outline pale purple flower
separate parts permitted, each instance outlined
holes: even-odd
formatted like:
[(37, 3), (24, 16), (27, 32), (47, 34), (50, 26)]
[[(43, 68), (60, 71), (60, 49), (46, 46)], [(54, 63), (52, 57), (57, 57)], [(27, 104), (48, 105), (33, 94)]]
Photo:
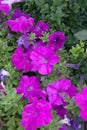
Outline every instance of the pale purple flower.
[(19, 18), (22, 16), (26, 17), (27, 18), (31, 17), (30, 16), (30, 14), (26, 14), (22, 12), (18, 7), (15, 12), (12, 14), (12, 18), (14, 19)]
[(12, 4), (19, 2), (22, 2), (24, 0), (1, 0), (1, 4), (8, 4), (11, 8)]
[(76, 64), (67, 63), (66, 66), (67, 67), (68, 67), (78, 70), (80, 67), (80, 63)]
[(38, 21), (37, 26), (36, 24), (35, 28), (32, 29), (32, 32), (36, 34), (36, 37), (39, 37), (44, 33), (49, 31), (49, 25), (46, 21), (46, 23), (42, 21)]
[(29, 55), (30, 55), (28, 51), (24, 52), (26, 51), (22, 51), (24, 50), (20, 47), (21, 48), (17, 48), (12, 56), (12, 61), (13, 65), (17, 68), (15, 69), (22, 70), (24, 71), (22, 72), (28, 72), (31, 68), (31, 63)]
[(31, 70), (35, 72), (38, 71), (40, 74), (45, 75), (50, 74), (52, 72), (53, 68), (53, 66), (59, 62), (59, 60), (60, 60), (58, 55), (50, 48), (46, 46), (42, 47), (39, 47), (35, 49), (35, 50), (31, 52), (30, 58), (32, 61), (31, 62), (32, 66)]
[(59, 49), (63, 48), (66, 40), (66, 37), (64, 33), (62, 32), (55, 32), (49, 35), (49, 41), (48, 45), (53, 49), (55, 50), (59, 50)]
[(77, 90), (75, 86), (73, 85), (72, 84), (70, 80), (63, 78), (60, 79), (52, 83), (48, 84), (47, 90), (48, 96), (48, 98), (51, 104), (56, 105), (62, 105), (64, 101), (66, 98), (66, 96), (70, 96), (71, 98), (77, 94)]
[(37, 76), (27, 77), (29, 76), (22, 76), (18, 86), (17, 89), (16, 88), (18, 94), (23, 94), (23, 97), (27, 98), (30, 102), (34, 100), (35, 96), (37, 98), (39, 98), (41, 93), (41, 89), (39, 80)]
[(0, 77), (1, 81), (5, 81), (6, 77), (11, 75), (10, 74), (10, 73), (4, 69), (1, 69), (0, 72)]
[(23, 35), (19, 37), (17, 41), (18, 47), (22, 46), (23, 47), (26, 49), (30, 48), (29, 47), (29, 39), (27, 35)]
[(36, 100), (31, 104), (26, 105), (24, 108), (24, 112), (22, 114), (22, 119), (20, 123), (24, 128), (26, 130), (36, 130), (38, 127), (45, 126), (50, 123), (52, 119), (52, 115), (50, 111), (51, 110), (51, 106), (49, 102), (46, 101), (41, 99), (42, 100)]
[(80, 116), (81, 116), (83, 120), (87, 121), (87, 86), (85, 87), (84, 87), (80, 93), (76, 95), (75, 99), (75, 103), (79, 106), (80, 110)]

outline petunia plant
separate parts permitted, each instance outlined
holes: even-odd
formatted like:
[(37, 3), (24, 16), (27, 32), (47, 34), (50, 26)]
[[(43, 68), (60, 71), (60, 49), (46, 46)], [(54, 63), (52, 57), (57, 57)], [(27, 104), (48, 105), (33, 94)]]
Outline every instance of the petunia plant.
[[(1, 56), (0, 63), (0, 118), (0, 124), (3, 130), (16, 130), (54, 130), (66, 130), (68, 129), (81, 130), (82, 126), (74, 117), (81, 117), (85, 121), (87, 121), (87, 114), (85, 114), (86, 108), (87, 99), (86, 101), (87, 94), (87, 90), (86, 79), (82, 80), (81, 77), (85, 75), (85, 72), (82, 72), (82, 68), (83, 66), (81, 61), (85, 62), (85, 60), (87, 57), (84, 45), (84, 43), (82, 42), (74, 47), (70, 48), (72, 49), (68, 51), (64, 48), (67, 37), (64, 32), (59, 31), (53, 32), (50, 30), (50, 26), (48, 22), (43, 22), (45, 21), (39, 20), (36, 24), (34, 18), (29, 14), (23, 12), (17, 8), (13, 13), (12, 9), (12, 5), (17, 2), (22, 2), (22, 0), (9, 0), (8, 2), (5, 0), (0, 0), (0, 10), (3, 15), (3, 19), (4, 21), (1, 25), (2, 29), (0, 32), (0, 45), (1, 49), (0, 56)], [(75, 79), (75, 74), (77, 75), (76, 78), (78, 79)]]

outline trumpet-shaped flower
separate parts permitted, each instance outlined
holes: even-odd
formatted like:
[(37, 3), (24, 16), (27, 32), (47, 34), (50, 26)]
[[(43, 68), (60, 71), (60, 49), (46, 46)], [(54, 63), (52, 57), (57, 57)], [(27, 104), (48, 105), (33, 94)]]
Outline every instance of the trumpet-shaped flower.
[(24, 94), (22, 95), (30, 101), (33, 101), (34, 97), (39, 98), (41, 93), (41, 89), (39, 80), (37, 76), (27, 77), (29, 76), (22, 76), (18, 86), (17, 89), (16, 88), (18, 94)]
[(87, 85), (86, 87), (82, 89), (82, 91), (78, 94), (77, 94), (75, 98), (75, 102), (79, 107), (81, 110), (80, 111), (80, 115), (83, 119), (83, 120), (87, 121)]
[(26, 31), (30, 31), (32, 28), (34, 23), (34, 19), (30, 17), (28, 18), (24, 17), (26, 16), (22, 16), (18, 18), (17, 18), (14, 20), (8, 20), (8, 22), (7, 22), (9, 27), (10, 27), (13, 32), (17, 32), (24, 33)]
[(31, 64), (29, 56), (29, 53), (28, 52), (24, 52), (22, 48), (17, 48), (12, 56), (12, 62), (15, 67), (19, 70), (23, 70), (24, 72), (28, 72), (31, 68)]
[(1, 4), (0, 2), (0, 12), (2, 12), (6, 15), (9, 13), (10, 9), (10, 8), (8, 4)]
[(62, 32), (56, 32), (52, 33), (49, 37), (49, 46), (55, 50), (59, 50), (59, 49), (63, 48), (64, 44), (66, 40), (66, 37), (64, 33)]
[(48, 84), (47, 90), (49, 101), (54, 105), (62, 105), (64, 101), (64, 99), (67, 97), (65, 96), (70, 96), (71, 98), (77, 94), (77, 90), (75, 86), (71, 84), (71, 81), (67, 79), (63, 78), (60, 79), (52, 83)]
[(26, 14), (22, 12), (18, 7), (15, 12), (12, 14), (12, 18), (14, 19), (19, 18), (22, 16), (26, 17), (27, 18), (31, 17), (30, 16), (30, 14)]
[(36, 37), (40, 37), (42, 34), (42, 33), (50, 31), (49, 30), (49, 24), (42, 21), (39, 21), (36, 26), (36, 27), (32, 29), (32, 32), (36, 34)]
[(58, 55), (50, 48), (46, 46), (42, 47), (42, 46), (35, 49), (35, 50), (31, 52), (30, 58), (32, 61), (31, 62), (32, 66), (31, 70), (35, 72), (38, 71), (40, 74), (45, 75), (50, 74), (52, 72), (53, 68), (53, 66), (59, 62), (59, 60), (60, 60)]
[(42, 100), (35, 100), (34, 103), (27, 105), (24, 107), (24, 112), (22, 114), (22, 119), (20, 123), (25, 129), (26, 130), (36, 130), (38, 127), (45, 126), (50, 123), (52, 119), (52, 115), (50, 111), (51, 110), (51, 106), (49, 102), (46, 101), (41, 99)]

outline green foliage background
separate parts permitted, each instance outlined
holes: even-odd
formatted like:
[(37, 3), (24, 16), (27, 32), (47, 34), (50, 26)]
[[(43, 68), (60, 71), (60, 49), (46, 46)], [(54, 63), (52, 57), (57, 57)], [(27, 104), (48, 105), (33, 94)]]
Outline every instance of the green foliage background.
[[(20, 8), (25, 12), (29, 13), (34, 17), (36, 21), (40, 20), (47, 21), (50, 23), (51, 29), (53, 31), (64, 31), (67, 36), (67, 43), (66, 47), (69, 48), (71, 48), (72, 45), (75, 45), (77, 40), (76, 39), (74, 36), (74, 32), (75, 33), (82, 29), (87, 29), (87, 0), (24, 0), (24, 3), (20, 5)], [(19, 5), (18, 6), (19, 8)]]

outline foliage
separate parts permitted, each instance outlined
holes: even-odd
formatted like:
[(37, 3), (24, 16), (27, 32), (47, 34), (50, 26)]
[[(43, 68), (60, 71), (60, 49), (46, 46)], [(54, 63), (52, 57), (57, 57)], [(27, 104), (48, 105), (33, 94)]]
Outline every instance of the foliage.
[[(74, 38), (74, 33), (78, 32), (79, 30), (87, 28), (87, 23), (86, 25), (87, 21), (86, 19), (87, 15), (86, 13), (87, 9), (87, 1), (85, 0), (84, 1), (83, 3), (83, 0), (72, 0), (74, 1), (70, 0), (39, 0), (41, 1), (35, 0), (25, 0), (23, 4), (23, 9), (21, 5), (20, 7), (24, 12), (28, 12), (28, 13), (32, 14), (32, 15), (35, 19), (36, 21), (41, 20), (48, 21), (50, 24), (52, 31), (64, 31), (66, 33), (67, 37), (67, 42), (66, 46), (67, 48), (71, 48), (71, 46), (76, 44), (77, 41), (75, 37)], [(43, 7), (44, 5), (44, 9)], [(19, 8), (19, 5), (18, 6)]]

